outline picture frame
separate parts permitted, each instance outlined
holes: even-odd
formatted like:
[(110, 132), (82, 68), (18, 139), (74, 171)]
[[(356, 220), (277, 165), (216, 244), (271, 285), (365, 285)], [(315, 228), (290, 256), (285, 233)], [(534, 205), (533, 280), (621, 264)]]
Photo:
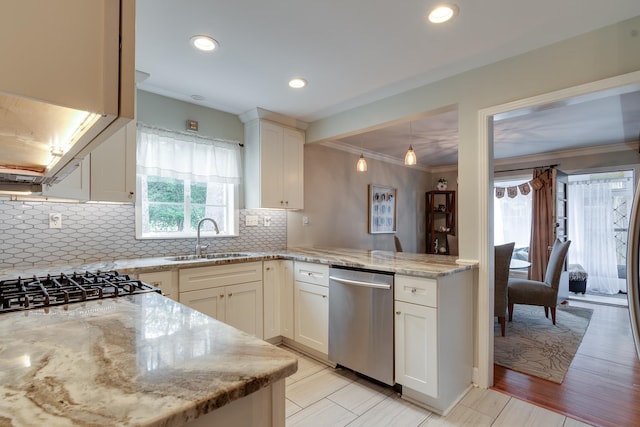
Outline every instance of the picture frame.
[(368, 232), (372, 234), (396, 233), (397, 197), (397, 189), (392, 187), (374, 184), (369, 184), (368, 189), (368, 211), (369, 215), (368, 222)]

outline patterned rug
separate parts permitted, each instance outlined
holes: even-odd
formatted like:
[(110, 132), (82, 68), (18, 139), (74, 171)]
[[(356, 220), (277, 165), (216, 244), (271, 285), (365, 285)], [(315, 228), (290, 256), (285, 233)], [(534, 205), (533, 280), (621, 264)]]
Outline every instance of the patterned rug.
[(500, 327), (496, 320), (494, 331), (494, 363), (516, 371), (542, 378), (557, 383), (561, 383), (584, 336), (593, 313), (593, 309), (567, 306), (558, 306), (556, 312), (556, 325), (551, 324), (551, 313), (546, 319), (543, 307), (520, 305), (514, 305), (513, 322), (506, 322), (506, 337), (501, 337)]

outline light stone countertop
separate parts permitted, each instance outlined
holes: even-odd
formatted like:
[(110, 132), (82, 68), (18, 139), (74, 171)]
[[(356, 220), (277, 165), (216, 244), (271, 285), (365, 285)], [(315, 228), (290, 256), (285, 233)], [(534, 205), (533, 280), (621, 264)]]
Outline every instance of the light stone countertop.
[(297, 369), (297, 361), (289, 353), (156, 293), (148, 293), (48, 308), (2, 313), (0, 321), (0, 424), (16, 427), (39, 426), (178, 426), (293, 374)]
[(0, 269), (0, 280), (11, 280), (19, 277), (43, 276), (47, 274), (54, 274), (92, 271), (108, 271), (113, 270), (126, 274), (135, 274), (147, 272), (236, 263), (280, 259), (286, 259), (357, 268), (361, 268), (436, 279), (438, 277), (477, 268), (477, 263), (460, 263), (454, 256), (342, 248), (329, 248), (301, 247), (275, 252), (255, 252), (233, 251), (234, 257), (211, 259), (204, 258), (185, 261), (173, 261), (168, 257), (113, 260), (76, 265), (57, 265), (4, 269)]

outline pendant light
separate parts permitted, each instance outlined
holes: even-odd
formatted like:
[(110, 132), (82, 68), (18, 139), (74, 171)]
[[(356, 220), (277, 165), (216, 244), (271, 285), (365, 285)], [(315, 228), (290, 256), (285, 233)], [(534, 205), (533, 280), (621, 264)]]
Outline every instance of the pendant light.
[(367, 163), (362, 153), (358, 161), (356, 166), (356, 170), (359, 172), (366, 172), (367, 170)]
[[(416, 155), (412, 147), (412, 145), (410, 142), (410, 146), (405, 156), (404, 163), (404, 164), (409, 166), (416, 165), (417, 161)], [(410, 126), (410, 139), (412, 142), (412, 126), (411, 121), (409, 122)]]

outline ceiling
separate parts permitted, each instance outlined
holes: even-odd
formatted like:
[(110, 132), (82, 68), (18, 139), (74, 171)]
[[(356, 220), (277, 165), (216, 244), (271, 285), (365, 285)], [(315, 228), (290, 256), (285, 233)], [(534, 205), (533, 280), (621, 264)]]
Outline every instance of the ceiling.
[[(437, 2), (426, 0), (405, 0), (398, 2), (379, 0), (331, 0), (302, 3), (294, 0), (246, 1), (194, 0), (183, 2), (172, 0), (137, 0), (136, 68), (150, 75), (137, 86), (143, 90), (239, 115), (258, 107), (309, 122), (415, 88), (440, 79), (639, 15), (640, 2), (636, 0), (587, 1), (583, 0), (510, 0), (455, 0), (461, 12), (452, 22), (438, 26), (426, 23), (427, 11)], [(638, 137), (638, 94), (544, 108), (496, 121), (495, 155), (501, 158), (584, 144)], [(402, 159), (409, 143), (414, 144), (420, 165), (428, 166), (457, 163), (457, 113), (447, 109), (418, 120), (343, 139), (339, 143), (394, 159)], [(219, 49), (211, 53), (198, 52), (190, 46), (189, 39), (195, 34), (207, 34), (219, 41)], [(298, 76), (308, 80), (308, 86), (298, 90), (287, 87), (288, 79)], [(571, 122), (568, 117), (581, 117), (582, 122)], [(616, 128), (615, 136), (601, 132)], [(192, 95), (204, 98), (197, 102)]]

